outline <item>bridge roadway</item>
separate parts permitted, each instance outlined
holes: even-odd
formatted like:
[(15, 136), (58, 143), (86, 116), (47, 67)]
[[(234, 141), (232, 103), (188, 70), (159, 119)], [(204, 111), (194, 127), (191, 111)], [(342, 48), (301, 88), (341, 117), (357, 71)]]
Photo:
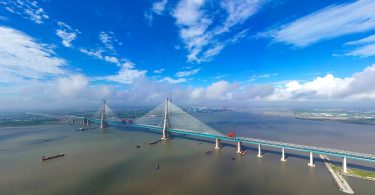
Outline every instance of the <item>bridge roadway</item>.
[[(195, 136), (209, 138), (224, 140), (234, 142), (239, 142), (259, 145), (273, 147), (278, 148), (282, 148), (299, 151), (310, 152), (317, 154), (327, 155), (358, 160), (362, 161), (375, 162), (375, 155), (355, 152), (341, 150), (319, 147), (311, 146), (281, 142), (266, 140), (253, 138), (241, 137), (229, 137), (222, 135), (218, 135), (196, 132), (183, 130), (181, 129), (168, 129), (168, 132), (176, 133), (179, 134)], [(162, 131), (162, 127), (148, 125), (136, 124), (131, 125), (133, 126), (161, 131)]]

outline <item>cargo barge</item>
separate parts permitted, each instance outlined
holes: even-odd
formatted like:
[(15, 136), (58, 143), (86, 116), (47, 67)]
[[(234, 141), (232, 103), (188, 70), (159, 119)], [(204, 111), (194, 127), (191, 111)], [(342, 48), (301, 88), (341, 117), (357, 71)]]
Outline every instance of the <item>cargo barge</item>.
[(40, 160), (45, 161), (57, 158), (65, 156), (65, 154), (63, 153), (60, 154), (51, 156), (42, 156), (42, 159)]

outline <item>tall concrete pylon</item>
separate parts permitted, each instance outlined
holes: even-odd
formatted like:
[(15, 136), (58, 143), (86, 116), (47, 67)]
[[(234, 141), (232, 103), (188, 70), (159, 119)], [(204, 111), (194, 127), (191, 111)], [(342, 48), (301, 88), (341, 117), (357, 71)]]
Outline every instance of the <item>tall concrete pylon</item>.
[(167, 98), (165, 102), (165, 107), (163, 119), (163, 128), (162, 132), (163, 134), (161, 139), (163, 140), (167, 140), (169, 136), (167, 131), (169, 127), (169, 111), (168, 113), (169, 107), (169, 99)]
[(107, 125), (106, 110), (106, 100), (103, 100), (103, 107), (101, 113), (101, 119), (100, 128), (105, 128), (109, 125)]

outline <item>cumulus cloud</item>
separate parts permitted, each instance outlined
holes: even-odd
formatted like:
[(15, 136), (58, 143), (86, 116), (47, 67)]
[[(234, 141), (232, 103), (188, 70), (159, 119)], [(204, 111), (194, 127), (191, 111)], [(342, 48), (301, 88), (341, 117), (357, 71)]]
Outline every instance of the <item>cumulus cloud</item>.
[(7, 11), (18, 15), (22, 17), (30, 20), (38, 24), (42, 24), (44, 21), (49, 19), (49, 17), (41, 7), (39, 6), (37, 1), (26, 1), (16, 0), (14, 1), (4, 1), (0, 2), (4, 6)]
[(276, 91), (277, 92), (270, 98), (275, 100), (288, 99), (319, 99), (336, 97), (339, 93), (347, 87), (352, 80), (351, 78), (342, 79), (334, 77), (332, 74), (328, 74), (323, 77), (318, 77), (312, 81), (304, 83), (300, 83), (294, 80), (289, 82), (284, 86)]
[(264, 100), (274, 93), (275, 92), (275, 88), (273, 85), (269, 84), (248, 84), (246, 85), (241, 87), (241, 88), (238, 92), (234, 94), (233, 99), (238, 100)]
[(354, 101), (362, 99), (371, 99), (375, 98), (375, 90), (373, 86), (372, 86), (375, 81), (375, 64), (366, 68), (362, 71), (354, 74), (350, 77), (344, 78), (335, 77), (334, 75), (328, 74), (323, 77), (318, 77), (311, 81), (306, 82), (302, 83), (297, 81), (288, 81), (285, 85), (277, 87), (274, 93), (270, 97), (269, 95), (269, 100), (306, 100), (310, 101), (313, 100), (317, 101), (326, 100), (341, 100)]
[[(9, 102), (14, 105), (21, 106), (27, 108), (44, 103), (51, 106), (62, 105), (78, 106), (99, 104), (100, 99), (106, 97), (114, 104), (121, 105), (156, 105), (162, 101), (172, 93), (173, 100), (178, 104), (189, 105), (237, 105), (246, 106), (256, 102), (266, 102), (266, 104), (271, 104), (277, 102), (308, 102), (312, 101), (317, 102), (325, 102), (329, 101), (342, 102), (363, 102), (362, 100), (375, 100), (375, 88), (372, 86), (375, 81), (375, 64), (349, 77), (343, 78), (336, 77), (331, 74), (308, 81), (303, 82), (294, 80), (277, 84), (242, 84), (223, 80), (212, 83), (204, 87), (196, 87), (166, 82), (161, 82), (145, 77), (140, 77), (134, 80), (128, 85), (129, 77), (121, 77), (121, 76), (110, 78), (116, 80), (116, 82), (127, 84), (127, 88), (118, 89), (104, 85), (98, 86), (89, 81), (95, 79), (76, 74), (64, 76), (46, 82), (33, 80), (21, 86), (11, 87), (2, 87), (0, 91), (0, 101)], [(124, 69), (132, 69), (133, 65), (125, 65)], [(119, 78), (126, 79), (118, 81)]]
[(134, 65), (132, 62), (128, 61), (123, 64), (117, 74), (113, 75), (110, 75), (101, 77), (97, 77), (96, 79), (101, 80), (105, 80), (119, 83), (126, 84), (131, 84), (135, 79), (139, 79), (140, 78), (145, 77), (145, 76), (147, 72), (146, 70), (141, 70), (135, 69)]
[(58, 78), (57, 81), (57, 87), (59, 94), (63, 95), (64, 96), (72, 96), (79, 95), (80, 92), (86, 88), (88, 84), (88, 80), (85, 76), (81, 75), (73, 75), (69, 77)]
[(77, 34), (80, 32), (77, 30), (72, 28), (68, 25), (62, 22), (57, 22), (59, 29), (56, 30), (56, 35), (60, 37), (62, 40), (62, 44), (66, 47), (70, 47), (72, 46), (71, 42), (75, 40), (77, 38)]
[(211, 4), (206, 2), (205, 0), (180, 0), (172, 14), (175, 19), (180, 32), (180, 36), (184, 43), (186, 48), (189, 52), (187, 57), (189, 62), (200, 62), (210, 60), (214, 56), (218, 55), (226, 45), (236, 42), (245, 35), (247, 31), (242, 31), (236, 35), (232, 36), (236, 38), (227, 38), (223, 35), (230, 33), (233, 27), (244, 22), (252, 15), (256, 13), (262, 3), (261, 1), (255, 0), (241, 1), (243, 0), (221, 1), (220, 5), (221, 11), (225, 11), (227, 15), (224, 19), (215, 15), (215, 12), (210, 15), (207, 10)]
[(0, 82), (7, 83), (18, 82), (33, 79), (42, 79), (65, 74), (66, 72), (63, 68), (66, 64), (65, 60), (56, 56), (53, 50), (49, 48), (47, 44), (38, 43), (31, 37), (15, 29), (3, 26), (0, 26)]
[(375, 29), (375, 11), (375, 1), (371, 0), (359, 0), (351, 3), (347, 3), (338, 5), (333, 5), (315, 12), (290, 23), (282, 26), (271, 33), (275, 41), (288, 43), (300, 47), (304, 47), (322, 40), (330, 39), (344, 35), (355, 33), (363, 32)]
[(233, 95), (235, 92), (239, 87), (239, 85), (235, 83), (229, 83), (228, 81), (222, 80), (213, 83), (205, 88), (201, 87), (196, 88), (192, 90), (190, 97), (194, 99), (201, 99), (222, 100), (228, 100), (232, 99)]
[(97, 106), (102, 98), (110, 97), (113, 92), (110, 86), (102, 85), (97, 85), (91, 84), (86, 76), (82, 75), (72, 74), (73, 75), (68, 75), (49, 80), (48, 82), (36, 80), (33, 80), (26, 82), (21, 85), (3, 86), (0, 87), (0, 102), (6, 102), (8, 103), (0, 108), (1, 111), (32, 110), (59, 109), (93, 108), (93, 106)]

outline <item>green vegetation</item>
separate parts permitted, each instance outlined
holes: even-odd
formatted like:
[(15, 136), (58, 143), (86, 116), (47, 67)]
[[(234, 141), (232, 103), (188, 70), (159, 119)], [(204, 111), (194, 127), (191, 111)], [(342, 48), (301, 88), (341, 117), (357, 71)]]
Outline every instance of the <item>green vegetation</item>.
[(336, 165), (331, 164), (332, 169), (336, 172), (340, 172), (341, 170), (341, 168)]
[(350, 174), (362, 177), (370, 177), (375, 179), (375, 172), (367, 171), (365, 171), (357, 169), (350, 169), (349, 172)]
[[(352, 169), (348, 169), (348, 174), (353, 176), (362, 177), (366, 177), (370, 178), (375, 179), (375, 172), (362, 170), (358, 169), (354, 169), (350, 168)], [(340, 166), (331, 164), (332, 169), (336, 172), (340, 172), (340, 173), (342, 172), (342, 168)]]

